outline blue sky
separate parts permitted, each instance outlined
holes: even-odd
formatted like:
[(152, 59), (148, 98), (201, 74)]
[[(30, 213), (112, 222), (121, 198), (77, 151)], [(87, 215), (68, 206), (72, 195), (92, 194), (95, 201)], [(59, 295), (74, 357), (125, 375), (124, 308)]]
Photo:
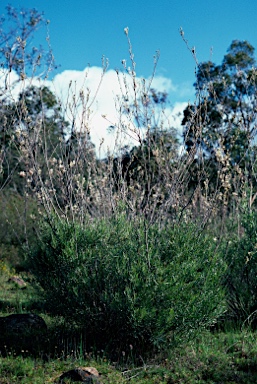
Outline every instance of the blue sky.
[[(67, 69), (82, 70), (89, 64), (93, 66), (101, 66), (101, 58), (104, 54), (109, 60), (110, 68), (121, 67), (120, 61), (124, 58), (128, 58), (126, 38), (123, 32), (124, 27), (128, 27), (137, 65), (137, 75), (146, 77), (151, 76), (153, 56), (156, 50), (160, 50), (161, 55), (156, 73), (171, 78), (173, 83), (180, 85), (193, 83), (195, 64), (179, 33), (179, 28), (182, 27), (190, 46), (195, 46), (199, 60), (204, 61), (210, 59), (210, 50), (213, 49), (212, 60), (218, 64), (222, 59), (229, 45), (233, 39), (247, 40), (257, 48), (257, 0), (251, 0), (174, 0), (149, 0), (145, 1), (135, 0), (126, 1), (122, 0), (75, 0), (71, 1), (39, 0), (13, 0), (10, 4), (16, 7), (35, 8), (45, 13), (45, 17), (51, 21), (50, 28), (50, 38), (56, 60), (61, 66), (58, 71)], [(1, 1), (0, 13), (4, 13), (4, 7), (9, 2)]]
[[(129, 26), (129, 34), (135, 56), (137, 76), (147, 78), (151, 76), (153, 65), (153, 56), (156, 50), (160, 50), (160, 57), (157, 69), (156, 75), (165, 79), (162, 86), (166, 84), (173, 104), (193, 101), (194, 97), (193, 85), (194, 81), (195, 64), (191, 54), (180, 36), (179, 30), (182, 26), (190, 47), (196, 47), (198, 61), (206, 61), (211, 58), (216, 64), (220, 63), (229, 45), (234, 39), (247, 40), (257, 49), (257, 0), (251, 0), (158, 0), (149, 0), (145, 1), (135, 0), (126, 1), (122, 0), (75, 0), (71, 1), (39, 0), (13, 0), (10, 4), (15, 7), (35, 8), (44, 12), (46, 18), (50, 20), (50, 39), (56, 61), (60, 66), (56, 73), (60, 74), (68, 70), (78, 74), (84, 70), (89, 64), (93, 67), (101, 67), (101, 59), (103, 55), (109, 59), (109, 70), (123, 67), (120, 60), (125, 59), (129, 60), (128, 48), (124, 28)], [(9, 3), (2, 0), (0, 7), (0, 14), (5, 13), (5, 6)], [(44, 35), (38, 34), (41, 39)]]

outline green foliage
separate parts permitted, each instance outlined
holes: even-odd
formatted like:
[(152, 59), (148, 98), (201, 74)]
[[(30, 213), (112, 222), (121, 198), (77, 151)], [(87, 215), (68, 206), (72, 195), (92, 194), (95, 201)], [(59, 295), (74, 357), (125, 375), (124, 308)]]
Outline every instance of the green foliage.
[(26, 199), (22, 198), (19, 194), (14, 192), (8, 193), (5, 190), (0, 193), (0, 260), (4, 260), (11, 266), (17, 268), (22, 266), (25, 257), (24, 250), (29, 242), (31, 245), (35, 239), (35, 234), (34, 230), (37, 226), (37, 219), (38, 217), (37, 206), (33, 200), (29, 197)]
[(167, 279), (164, 285), (169, 293), (169, 299), (175, 311), (175, 316), (174, 321), (176, 330), (181, 333), (189, 330), (193, 331), (199, 328), (213, 325), (218, 317), (224, 312), (223, 291), (219, 280), (225, 271), (226, 267), (224, 262), (220, 254), (216, 252), (215, 245), (212, 240), (202, 233), (199, 233), (194, 225), (186, 223), (173, 227), (165, 228), (160, 237), (158, 246)]
[(47, 63), (47, 75), (54, 65), (54, 60), (52, 52), (47, 43), (44, 43), (45, 47), (37, 47), (33, 46), (32, 41), (35, 36), (37, 30), (48, 24), (48, 22), (44, 17), (43, 13), (39, 12), (35, 8), (27, 9), (19, 9), (8, 5), (6, 8), (6, 15), (1, 15), (0, 22), (0, 60), (1, 68), (7, 69), (6, 73), (5, 84), (7, 90), (8, 78), (8, 74), (13, 70), (18, 74), (21, 80), (25, 79), (29, 68), (32, 74), (36, 74)]
[[(1, 117), (0, 142), (3, 154), (1, 164), (1, 188), (7, 186), (23, 195), (26, 184), (26, 181), (35, 186), (35, 177), (36, 169), (41, 169), (41, 178), (46, 179), (46, 170), (49, 158), (63, 155), (61, 148), (60, 141), (64, 140), (64, 135), (67, 124), (61, 116), (60, 108), (54, 95), (47, 87), (40, 87), (30, 86), (22, 91), (19, 95), (18, 101), (11, 102), (7, 99), (4, 99), (1, 106)], [(27, 179), (22, 179), (21, 174), (27, 175)]]
[(135, 129), (133, 134), (131, 131), (132, 137), (137, 131), (137, 136), (138, 144), (131, 148), (123, 147), (121, 155), (112, 160), (112, 176), (116, 191), (122, 191), (127, 188), (128, 199), (135, 205), (138, 212), (148, 218), (155, 216), (155, 208), (158, 208), (168, 201), (170, 206), (171, 185), (177, 185), (174, 181), (175, 169), (177, 164), (179, 149), (179, 142), (176, 129), (171, 126), (169, 119), (165, 120), (165, 108), (169, 108), (167, 96), (166, 92), (158, 92), (153, 89), (148, 90), (144, 89), (138, 98), (138, 102), (131, 105), (127, 105), (126, 97), (124, 101), (124, 109), (123, 113), (128, 115), (134, 122)]
[(252, 324), (256, 326), (257, 312), (257, 213), (247, 211), (242, 217), (242, 223), (243, 235), (240, 237), (232, 238), (228, 245), (228, 248), (226, 254), (226, 259), (228, 266), (225, 283), (226, 284), (229, 313), (233, 320), (238, 321), (241, 325), (245, 320), (247, 324)]
[(93, 359), (90, 353), (86, 359), (68, 356), (64, 359), (55, 357), (47, 361), (26, 356), (26, 351), (20, 356), (11, 353), (6, 357), (0, 357), (0, 370), (1, 384), (13, 383), (11, 384), (42, 384), (56, 382), (62, 373), (78, 367), (92, 366), (96, 368), (100, 374), (102, 383), (119, 384), (163, 384), (179, 383), (196, 384), (212, 384), (216, 383), (229, 384), (256, 384), (256, 354), (257, 348), (256, 333), (224, 333), (214, 334), (205, 331), (193, 342), (183, 344), (168, 355), (158, 357), (139, 366), (128, 364), (126, 360), (123, 364), (117, 365), (98, 355)]
[(187, 153), (191, 155), (194, 161), (191, 171), (191, 179), (189, 185), (192, 189), (196, 189), (200, 185), (203, 190), (205, 189), (209, 197), (217, 196), (219, 191), (218, 199), (221, 203), (221, 209), (224, 213), (224, 205), (229, 208), (226, 211), (230, 211), (234, 197), (241, 196), (246, 183), (251, 188), (256, 188), (256, 106), (256, 86), (257, 82), (254, 53), (254, 48), (246, 41), (233, 40), (220, 66), (210, 61), (199, 64), (196, 76), (195, 88), (197, 96), (197, 103), (190, 105), (185, 109), (182, 124), (184, 128), (183, 136)]
[(199, 96), (199, 103), (195, 106), (188, 106), (184, 112), (184, 119), (182, 123), (185, 127), (184, 134), (185, 144), (188, 151), (195, 145), (202, 147), (206, 156), (214, 158), (218, 148), (231, 156), (231, 162), (238, 164), (245, 155), (245, 151), (248, 147), (255, 134), (253, 125), (256, 118), (255, 113), (256, 100), (254, 96), (256, 91), (256, 74), (254, 70), (255, 61), (254, 58), (254, 48), (246, 41), (240, 41), (234, 40), (230, 46), (227, 53), (224, 57), (222, 65), (216, 65), (212, 62), (206, 62), (199, 64), (196, 81), (194, 85)]
[(83, 227), (66, 222), (56, 221), (43, 226), (41, 239), (30, 255), (30, 266), (45, 293), (45, 298), (49, 309), (52, 313), (64, 316), (69, 323), (73, 321), (86, 329), (88, 336), (93, 337), (94, 343), (126, 348), (130, 345), (147, 348), (167, 346), (180, 336), (188, 336), (194, 331), (213, 324), (224, 311), (223, 291), (219, 286), (223, 264), (221, 260), (215, 253), (211, 242), (202, 234), (197, 234), (193, 228), (184, 226), (159, 229), (153, 225), (149, 227), (145, 221), (135, 218), (129, 222), (123, 214), (108, 220), (94, 220)]

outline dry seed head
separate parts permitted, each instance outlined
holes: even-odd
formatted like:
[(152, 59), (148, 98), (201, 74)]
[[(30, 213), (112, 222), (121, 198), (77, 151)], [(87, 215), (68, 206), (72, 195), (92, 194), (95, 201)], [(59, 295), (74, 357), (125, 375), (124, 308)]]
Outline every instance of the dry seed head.
[(25, 73), (23, 72), (20, 73), (20, 78), (22, 81), (26, 79), (27, 77)]

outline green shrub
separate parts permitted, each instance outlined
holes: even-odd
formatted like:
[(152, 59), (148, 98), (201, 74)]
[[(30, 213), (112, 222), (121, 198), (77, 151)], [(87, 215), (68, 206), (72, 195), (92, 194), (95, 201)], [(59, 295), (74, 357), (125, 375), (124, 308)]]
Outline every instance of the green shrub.
[(64, 316), (68, 322), (73, 322), (87, 330), (89, 335), (97, 342), (119, 346), (153, 346), (160, 347), (170, 343), (175, 337), (183, 334), (187, 336), (193, 331), (213, 324), (224, 310), (223, 293), (219, 283), (223, 265), (221, 259), (215, 254), (213, 246), (207, 237), (197, 234), (193, 227), (182, 226), (159, 229), (154, 224), (148, 227), (146, 221), (138, 219), (130, 220), (121, 215), (108, 220), (94, 220), (84, 227), (66, 222), (56, 221), (50, 225), (45, 225), (42, 230), (42, 238), (36, 247), (31, 251), (30, 258), (31, 269), (44, 290), (47, 306), (53, 314)]
[(34, 230), (37, 226), (38, 219), (37, 205), (33, 199), (29, 197), (25, 199), (17, 193), (9, 190), (0, 192), (0, 260), (7, 262), (12, 267), (18, 269), (23, 267), (24, 255), (24, 247), (28, 243), (33, 243), (35, 236), (35, 232)]
[(243, 234), (240, 238), (236, 237), (229, 242), (226, 254), (226, 260), (228, 267), (225, 278), (226, 294), (228, 305), (228, 314), (232, 319), (240, 324), (247, 320), (256, 324), (257, 314), (257, 212), (248, 213), (242, 215), (242, 222)]

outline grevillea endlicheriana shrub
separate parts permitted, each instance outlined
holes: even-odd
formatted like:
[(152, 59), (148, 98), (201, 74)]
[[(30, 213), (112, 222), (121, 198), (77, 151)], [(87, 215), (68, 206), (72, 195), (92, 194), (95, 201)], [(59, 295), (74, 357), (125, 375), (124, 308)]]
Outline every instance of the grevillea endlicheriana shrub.
[(114, 345), (138, 345), (162, 347), (173, 342), (177, 337), (190, 335), (195, 331), (214, 324), (219, 316), (224, 312), (224, 294), (220, 284), (221, 274), (224, 270), (223, 262), (215, 252), (213, 244), (204, 234), (199, 234), (192, 225), (167, 226), (161, 229), (154, 225), (149, 225), (145, 220), (136, 218), (129, 220), (122, 213), (110, 219), (94, 220), (83, 226), (54, 219), (51, 224), (45, 224), (42, 228), (40, 241), (31, 251), (29, 258), (31, 269), (42, 287), (48, 308), (52, 313), (65, 317), (66, 321), (73, 322), (87, 330), (96, 343), (108, 343)]

